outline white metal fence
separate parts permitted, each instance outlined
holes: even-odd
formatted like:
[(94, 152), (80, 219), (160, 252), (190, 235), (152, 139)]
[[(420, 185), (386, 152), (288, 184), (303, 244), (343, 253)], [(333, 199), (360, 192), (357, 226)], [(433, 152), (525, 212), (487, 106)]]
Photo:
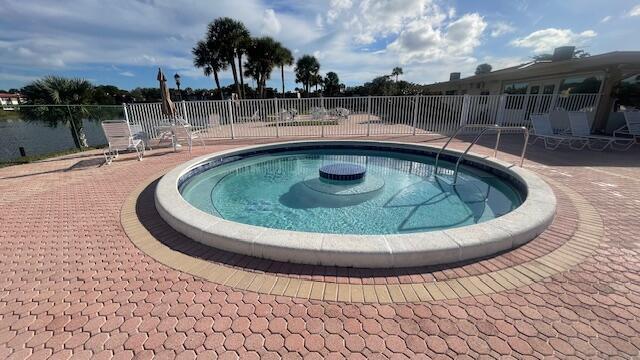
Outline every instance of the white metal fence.
[[(176, 103), (177, 115), (184, 119), (208, 138), (284, 137), (307, 136), (359, 136), (405, 134), (451, 134), (462, 125), (470, 124), (516, 126), (530, 126), (529, 117), (531, 113), (546, 113), (558, 109), (568, 111), (583, 111), (594, 114), (601, 94), (546, 95), (438, 95), (347, 97), (325, 98), (195, 101)], [(160, 135), (158, 128), (171, 120), (162, 114), (160, 103), (124, 104), (125, 115), (130, 122), (140, 125), (152, 140)]]

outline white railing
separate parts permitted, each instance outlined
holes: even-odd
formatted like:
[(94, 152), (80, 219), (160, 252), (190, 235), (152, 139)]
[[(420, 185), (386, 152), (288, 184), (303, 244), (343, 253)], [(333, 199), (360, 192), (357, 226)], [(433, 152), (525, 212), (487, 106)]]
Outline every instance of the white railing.
[[(555, 110), (595, 112), (601, 94), (573, 94), (568, 96), (556, 95), (426, 95), (283, 99), (193, 101), (176, 103), (177, 116), (183, 118), (208, 138), (287, 137), (315, 137), (436, 134), (450, 135), (463, 125), (530, 126), (529, 116), (533, 113), (546, 113)], [(157, 127), (171, 120), (161, 113), (161, 103), (124, 104), (126, 118), (132, 123), (141, 125), (150, 138), (155, 139), (160, 135)]]

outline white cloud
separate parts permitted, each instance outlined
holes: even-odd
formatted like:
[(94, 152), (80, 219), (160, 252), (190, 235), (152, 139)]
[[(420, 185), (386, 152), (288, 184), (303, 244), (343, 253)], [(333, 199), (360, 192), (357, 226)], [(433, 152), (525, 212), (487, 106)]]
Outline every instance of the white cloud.
[(514, 26), (509, 23), (505, 22), (495, 22), (497, 23), (493, 24), (492, 29), (490, 35), (495, 38), (507, 34), (514, 32), (516, 29)]
[(600, 21), (600, 23), (605, 23), (609, 22), (612, 18), (612, 16), (607, 16), (603, 17)]
[(135, 74), (133, 72), (129, 71), (124, 71), (119, 73), (121, 76), (130, 77), (135, 77)]
[(518, 47), (531, 48), (536, 53), (551, 52), (555, 47), (567, 45), (582, 45), (598, 35), (592, 30), (587, 30), (580, 33), (575, 33), (569, 29), (548, 28), (546, 29), (536, 31), (524, 37), (513, 40), (511, 44)]
[(281, 24), (276, 15), (275, 11), (272, 9), (266, 9), (263, 14), (262, 25), (262, 32), (269, 35), (276, 35), (280, 32), (281, 28)]
[(481, 36), (487, 25), (483, 18), (478, 14), (467, 14), (443, 27), (435, 27), (426, 22), (419, 20), (411, 22), (387, 48), (393, 51), (400, 57), (402, 63), (408, 63), (413, 61), (422, 62), (468, 56), (480, 44)]
[(351, 34), (356, 43), (364, 45), (373, 43), (377, 38), (399, 33), (405, 25), (418, 19), (431, 24), (437, 24), (446, 18), (446, 14), (430, 0), (362, 0), (356, 6), (348, 0), (334, 0), (336, 7), (329, 10), (327, 18), (336, 24), (345, 24), (345, 30)]
[(629, 16), (640, 16), (640, 4), (635, 6), (629, 11)]

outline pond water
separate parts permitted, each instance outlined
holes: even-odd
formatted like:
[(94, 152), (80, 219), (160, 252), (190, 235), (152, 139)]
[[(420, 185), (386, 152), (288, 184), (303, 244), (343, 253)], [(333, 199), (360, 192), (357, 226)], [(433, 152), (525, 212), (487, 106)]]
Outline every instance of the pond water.
[[(69, 127), (65, 125), (59, 125), (56, 127), (50, 127), (47, 123), (41, 122), (28, 122), (20, 118), (19, 113), (14, 116), (10, 115), (4, 118), (0, 119), (0, 162), (10, 161), (21, 157), (19, 147), (24, 147), (27, 156), (42, 155), (55, 152), (63, 151), (75, 148)], [(103, 133), (99, 121), (83, 120), (87, 141), (89, 146), (99, 146), (107, 143)]]

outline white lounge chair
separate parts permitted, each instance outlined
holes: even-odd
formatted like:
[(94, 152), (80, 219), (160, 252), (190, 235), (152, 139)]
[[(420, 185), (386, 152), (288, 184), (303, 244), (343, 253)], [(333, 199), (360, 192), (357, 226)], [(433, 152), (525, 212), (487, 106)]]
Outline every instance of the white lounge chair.
[(255, 112), (250, 116), (242, 116), (238, 117), (237, 122), (241, 123), (246, 122), (254, 122), (259, 121), (261, 120), (260, 113), (259, 115), (260, 110), (255, 110)]
[(106, 164), (109, 164), (118, 157), (120, 151), (124, 151), (135, 150), (139, 161), (143, 159), (145, 148), (144, 140), (134, 137), (129, 123), (125, 120), (108, 120), (101, 123), (105, 136), (108, 142), (108, 147), (104, 152), (105, 160)]
[[(615, 150), (626, 150), (634, 144), (635, 140), (634, 138), (624, 138), (612, 136), (597, 135), (591, 134), (591, 129), (588, 117), (588, 113), (584, 112), (569, 112), (568, 114), (571, 132), (572, 136), (582, 139), (589, 149), (596, 151), (602, 151), (609, 147)], [(614, 145), (619, 145), (619, 148), (614, 147)]]
[(197, 131), (192, 131), (191, 126), (189, 123), (182, 119), (177, 119), (175, 123), (172, 127), (174, 151), (176, 150), (177, 146), (181, 140), (186, 141), (190, 152), (191, 153), (194, 140), (199, 140), (203, 146), (207, 146), (206, 145), (203, 138)]
[(628, 136), (632, 137), (637, 141), (635, 142), (640, 144), (640, 111), (628, 111), (623, 113), (625, 120), (626, 124), (613, 132), (613, 136), (616, 137), (619, 135)]
[(552, 126), (549, 118), (549, 114), (531, 114), (530, 118), (533, 128), (533, 134), (535, 137), (531, 144), (533, 144), (539, 139), (543, 140), (545, 148), (549, 150), (555, 150), (561, 145), (565, 145), (572, 146), (572, 143), (575, 139), (567, 135), (555, 133)]

